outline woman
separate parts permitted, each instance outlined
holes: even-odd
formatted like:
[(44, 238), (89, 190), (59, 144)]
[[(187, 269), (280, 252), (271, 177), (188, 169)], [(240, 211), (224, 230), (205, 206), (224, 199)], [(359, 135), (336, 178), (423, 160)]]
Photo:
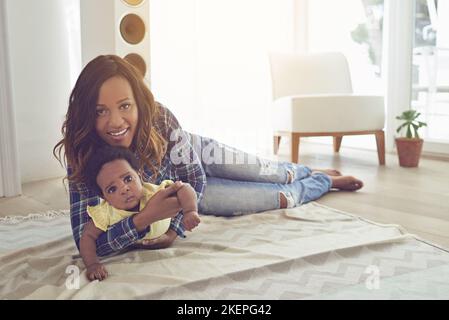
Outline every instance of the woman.
[[(62, 129), (63, 139), (53, 148), (54, 155), (67, 166), (70, 196), (71, 221), (74, 238), (78, 247), (83, 228), (89, 220), (86, 210), (88, 205), (93, 206), (99, 203), (99, 196), (84, 184), (87, 180), (83, 173), (90, 156), (104, 144), (126, 147), (135, 153), (140, 162), (143, 181), (159, 184), (163, 179), (179, 180), (190, 184), (196, 191), (199, 201), (199, 210), (201, 214), (230, 215), (292, 207), (318, 198), (333, 188), (355, 191), (363, 186), (361, 181), (349, 176), (341, 176), (337, 170), (312, 170), (304, 166), (285, 162), (275, 162), (264, 160), (219, 143), (212, 139), (192, 135), (182, 130), (176, 118), (167, 108), (156, 102), (139, 73), (133, 66), (118, 56), (106, 55), (96, 58), (86, 65), (79, 77), (70, 97), (68, 111)], [(97, 255), (102, 256), (117, 252), (132, 245), (149, 232), (149, 224), (160, 219), (173, 218), (169, 234), (140, 246), (147, 248), (159, 248), (169, 246), (177, 236), (185, 237), (181, 219), (180, 206), (175, 197), (170, 196), (181, 184), (175, 184), (153, 196), (142, 211), (115, 224), (97, 239)]]

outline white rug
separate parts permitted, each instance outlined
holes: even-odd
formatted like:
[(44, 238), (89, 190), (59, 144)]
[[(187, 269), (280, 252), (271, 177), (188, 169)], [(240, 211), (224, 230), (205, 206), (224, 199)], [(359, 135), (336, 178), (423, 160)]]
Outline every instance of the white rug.
[(0, 218), (0, 255), (7, 252), (38, 245), (44, 243), (64, 238), (71, 235), (70, 218), (70, 214), (69, 210), (62, 210), (60, 211), (51, 211), (43, 213), (36, 213), (25, 216), (12, 216)]
[[(90, 282), (85, 279), (85, 269), (72, 240), (68, 213), (53, 214), (51, 219), (35, 216), (14, 221), (6, 219), (0, 220), (0, 240), (2, 244), (0, 258), (0, 298), (7, 299), (449, 299), (449, 253), (414, 237), (397, 225), (379, 225), (316, 203), (310, 203), (301, 207), (231, 218), (203, 216), (201, 225), (185, 239), (178, 239), (171, 248), (154, 251), (132, 251), (103, 260), (111, 276), (103, 282)], [(79, 284), (73, 279), (73, 267), (80, 271)]]

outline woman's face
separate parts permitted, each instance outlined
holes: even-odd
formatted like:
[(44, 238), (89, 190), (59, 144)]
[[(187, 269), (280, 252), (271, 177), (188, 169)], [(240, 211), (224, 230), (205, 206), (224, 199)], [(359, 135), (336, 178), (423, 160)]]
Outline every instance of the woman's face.
[(128, 81), (121, 77), (112, 77), (103, 83), (100, 89), (96, 109), (96, 132), (105, 142), (112, 146), (120, 146), (129, 148), (132, 142), (135, 133), (137, 129), (138, 117), (138, 111), (133, 94), (132, 89)]

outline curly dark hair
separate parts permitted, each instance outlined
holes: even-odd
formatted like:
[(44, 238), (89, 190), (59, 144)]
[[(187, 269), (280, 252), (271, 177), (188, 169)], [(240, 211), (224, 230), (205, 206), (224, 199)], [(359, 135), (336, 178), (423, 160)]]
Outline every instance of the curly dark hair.
[(86, 182), (89, 188), (96, 192), (98, 195), (103, 196), (102, 190), (97, 183), (97, 177), (100, 171), (104, 164), (117, 160), (121, 159), (126, 160), (135, 171), (139, 173), (139, 162), (133, 153), (128, 149), (124, 147), (112, 146), (107, 145), (102, 147), (91, 156), (86, 166), (85, 171), (87, 181)]

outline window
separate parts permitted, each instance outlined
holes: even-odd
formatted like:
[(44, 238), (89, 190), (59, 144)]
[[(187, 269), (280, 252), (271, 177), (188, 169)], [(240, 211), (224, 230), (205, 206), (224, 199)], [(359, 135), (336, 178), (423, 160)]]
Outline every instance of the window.
[(427, 141), (449, 143), (449, 30), (449, 1), (435, 0), (415, 0), (414, 25), (414, 37), (412, 71), (412, 107), (417, 110), (422, 114), (421, 120), (427, 122), (428, 126), (422, 130), (422, 137)]
[(220, 0), (201, 1), (196, 0), (151, 1), (151, 55), (152, 89), (156, 99), (165, 104), (173, 111), (187, 131), (210, 137), (248, 152), (263, 155), (271, 155), (272, 139), (268, 109), (271, 104), (271, 88), (268, 59), (268, 52), (273, 51), (291, 51), (293, 46), (293, 20), (292, 1)]
[[(382, 39), (384, 10), (384, 0), (347, 0), (343, 1), (327, 0), (310, 0), (308, 4), (308, 43), (307, 50), (311, 52), (340, 51), (348, 58), (354, 92), (359, 93), (383, 94), (384, 86), (381, 76), (382, 72)], [(343, 141), (344, 146), (372, 149), (376, 149), (375, 139), (369, 136), (346, 136)], [(321, 141), (326, 144), (333, 141), (327, 137), (309, 139), (313, 141)]]

